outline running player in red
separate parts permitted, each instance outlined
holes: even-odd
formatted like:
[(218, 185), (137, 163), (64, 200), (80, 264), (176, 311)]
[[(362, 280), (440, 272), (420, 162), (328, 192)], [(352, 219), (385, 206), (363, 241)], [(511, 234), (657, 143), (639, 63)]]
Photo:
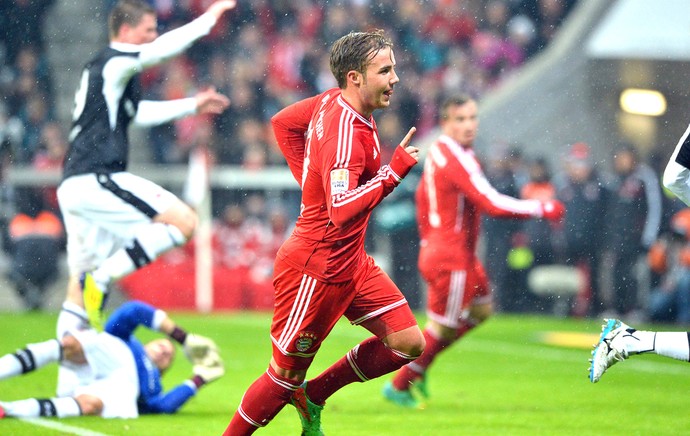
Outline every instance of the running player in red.
[(423, 397), (429, 397), (425, 374), (435, 357), (450, 345), (490, 316), (492, 312), (492, 299), (485, 271), (475, 252), (480, 229), (481, 212), (495, 217), (516, 218), (541, 218), (560, 221), (564, 213), (564, 206), (558, 201), (520, 200), (499, 193), (487, 181), (472, 148), (478, 127), (477, 103), (464, 95), (447, 99), (441, 106), (440, 114), (442, 134), (430, 148), (425, 160), (423, 175), (416, 192), (417, 216), (421, 239), (419, 261), (420, 272), (428, 285), (427, 298), (428, 322), (424, 331), (426, 348), (419, 358), (401, 369), (390, 383), (386, 384), (383, 392), (385, 397), (396, 404), (407, 407), (418, 407), (420, 402), (411, 393), (410, 388), (415, 385)]
[[(305, 435), (322, 435), (320, 415), (327, 398), (347, 384), (366, 381), (394, 371), (418, 357), (424, 349), (423, 336), (403, 294), (364, 250), (365, 231), (373, 208), (397, 186), (418, 160), (418, 149), (409, 144), (415, 129), (411, 129), (396, 149), (389, 164), (381, 167), (379, 139), (372, 112), (389, 106), (394, 87), (399, 81), (391, 42), (381, 31), (349, 33), (334, 43), (330, 55), (330, 65), (339, 87), (291, 105), (276, 114), (272, 121), (277, 140), (292, 172), (302, 189), (301, 212), (292, 235), (282, 246), (276, 258), (274, 271), (275, 305), (271, 333), (273, 352), (269, 367), (246, 391), (224, 435), (246, 435), (265, 425), (289, 402), (297, 408)], [(375, 335), (356, 346), (342, 358), (321, 374), (305, 383), (306, 373), (322, 342), (343, 314), (353, 324), (362, 326)]]

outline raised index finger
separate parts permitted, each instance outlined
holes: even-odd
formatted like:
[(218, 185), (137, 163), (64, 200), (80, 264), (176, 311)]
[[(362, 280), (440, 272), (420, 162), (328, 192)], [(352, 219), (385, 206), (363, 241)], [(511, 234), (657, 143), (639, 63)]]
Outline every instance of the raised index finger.
[(409, 144), (413, 135), (414, 135), (416, 131), (416, 127), (412, 127), (408, 132), (401, 142), (400, 145), (401, 147), (405, 148), (410, 145)]

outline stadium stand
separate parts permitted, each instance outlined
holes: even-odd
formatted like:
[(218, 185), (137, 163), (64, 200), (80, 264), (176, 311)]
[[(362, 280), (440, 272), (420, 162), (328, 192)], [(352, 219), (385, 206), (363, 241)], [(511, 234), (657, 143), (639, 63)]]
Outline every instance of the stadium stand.
[[(423, 2), (387, 0), (383, 1), (301, 2), (242, 2), (211, 35), (193, 47), (188, 56), (146, 74), (142, 79), (151, 98), (190, 94), (196, 88), (212, 85), (231, 96), (232, 109), (216, 119), (195, 118), (137, 134), (148, 147), (133, 147), (133, 162), (185, 165), (191, 149), (200, 145), (210, 147), (217, 165), (235, 165), (245, 169), (258, 170), (284, 163), (276, 150), (268, 123), (269, 117), (286, 104), (334, 85), (328, 66), (312, 60), (325, 58), (324, 53), (335, 38), (352, 29), (379, 27), (387, 29), (394, 37), (402, 79), (394, 103), (398, 108), (386, 123), (392, 126), (417, 125), (420, 138), (435, 125), (435, 108), (441, 96), (447, 92), (464, 91), (478, 98), (489, 95), (518, 71), (527, 60), (542, 52), (576, 2), (572, 1), (528, 0), (459, 1), (437, 0)], [(0, 111), (0, 126), (16, 126), (15, 137), (21, 138), (22, 146), (13, 145), (12, 152), (3, 154), (4, 168), (31, 163), (39, 145), (29, 137), (40, 138), (40, 126), (55, 120), (67, 126), (79, 69), (84, 60), (107, 39), (101, 22), (94, 21), (94, 17), (105, 17), (112, 2), (60, 1), (29, 2), (42, 5), (41, 14), (30, 15), (38, 20), (43, 16), (50, 18), (34, 28), (45, 29), (47, 44), (33, 44), (32, 80), (20, 80), (19, 66), (7, 56), (0, 63), (2, 82), (0, 104), (15, 98), (11, 108), (37, 106), (38, 115), (21, 117), (12, 110)], [(200, 0), (187, 2), (152, 2), (158, 9), (162, 33), (197, 15), (205, 3)], [(227, 204), (241, 200), (245, 192), (228, 192), (224, 189), (216, 192), (213, 211), (218, 218)], [(40, 88), (40, 99), (18, 93), (23, 85)], [(277, 199), (286, 204), (295, 204), (295, 192), (277, 193)], [(28, 2), (14, 0), (1, 7), (18, 7)], [(393, 147), (397, 135), (393, 132), (384, 146)], [(7, 32), (0, 31), (7, 46)], [(0, 14), (6, 20), (13, 15)]]

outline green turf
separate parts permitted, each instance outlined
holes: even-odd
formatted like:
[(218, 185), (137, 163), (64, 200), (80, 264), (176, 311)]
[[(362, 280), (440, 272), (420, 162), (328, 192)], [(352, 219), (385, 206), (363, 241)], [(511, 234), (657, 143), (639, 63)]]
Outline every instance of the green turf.
[[(493, 318), (439, 357), (429, 376), (431, 397), (425, 410), (401, 410), (383, 400), (380, 393), (383, 382), (391, 378), (347, 386), (329, 400), (323, 415), (323, 425), (327, 435), (482, 435), (683, 434), (689, 431), (684, 409), (690, 385), (690, 369), (683, 363), (650, 355), (637, 356), (611, 369), (596, 386), (587, 380), (589, 350), (546, 345), (539, 340), (544, 332), (554, 331), (599, 333), (599, 321), (565, 320), (546, 317), (500, 315)], [(90, 417), (58, 420), (63, 424), (109, 435), (218, 435), (222, 433), (247, 386), (265, 370), (270, 352), (268, 332), (270, 314), (243, 313), (207, 315), (172, 314), (186, 329), (213, 337), (221, 348), (229, 370), (224, 378), (206, 387), (174, 416), (144, 416), (135, 420), (106, 420)], [(26, 343), (48, 338), (54, 330), (55, 314), (0, 314), (0, 354), (10, 352)], [(54, 392), (55, 366), (33, 374), (0, 382), (0, 400), (10, 400), (33, 396), (48, 397)], [(340, 323), (325, 343), (309, 373), (313, 377), (368, 334), (361, 328)], [(269, 426), (256, 433), (267, 435), (299, 435), (299, 421), (293, 409), (288, 405)], [(13, 419), (0, 420), (0, 435), (67, 434)], [(189, 376), (191, 368), (182, 357), (163, 382), (169, 386)], [(140, 334), (143, 340), (150, 338), (151, 334)]]

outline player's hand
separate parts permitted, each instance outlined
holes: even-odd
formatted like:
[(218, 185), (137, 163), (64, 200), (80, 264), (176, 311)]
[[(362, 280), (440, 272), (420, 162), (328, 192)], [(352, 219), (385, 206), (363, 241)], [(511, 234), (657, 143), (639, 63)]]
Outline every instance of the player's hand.
[(213, 87), (199, 92), (195, 95), (198, 114), (220, 114), (231, 104), (229, 98), (224, 95), (219, 93)]
[(419, 157), (418, 158), (419, 149), (410, 145), (410, 142), (412, 137), (416, 131), (416, 127), (412, 127), (408, 132), (394, 152), (389, 165), (390, 169), (398, 176), (402, 179), (406, 176), (413, 167), (417, 164)]
[(211, 365), (199, 364), (193, 365), (193, 373), (197, 376), (201, 377), (205, 384), (212, 382), (222, 377), (225, 373), (225, 369), (222, 360), (221, 360)]
[(187, 358), (193, 365), (202, 364), (212, 364), (214, 359), (221, 361), (220, 357), (218, 353), (218, 348), (216, 344), (212, 339), (196, 334), (188, 334), (183, 345), (183, 350)]
[(416, 131), (416, 127), (412, 127), (408, 132), (401, 142), (400, 145), (407, 153), (417, 161), (419, 161), (419, 149), (411, 145), (410, 144), (411, 139), (413, 135), (414, 135)]
[(236, 0), (219, 0), (210, 5), (206, 12), (214, 16), (216, 20), (220, 18), (227, 10), (233, 9), (236, 5)]
[(556, 200), (549, 200), (542, 202), (542, 218), (552, 221), (560, 221), (563, 217), (565, 213), (565, 207), (560, 201)]

